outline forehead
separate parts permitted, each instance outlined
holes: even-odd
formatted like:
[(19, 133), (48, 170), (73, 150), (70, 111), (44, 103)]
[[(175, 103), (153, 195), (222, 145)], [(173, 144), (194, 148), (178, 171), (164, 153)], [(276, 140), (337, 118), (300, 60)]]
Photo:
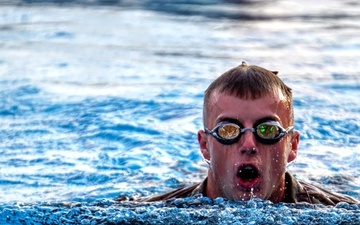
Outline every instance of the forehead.
[(255, 99), (246, 99), (240, 98), (230, 94), (222, 93), (215, 91), (210, 97), (207, 107), (207, 111), (205, 115), (205, 121), (207, 125), (213, 127), (219, 122), (225, 119), (233, 119), (237, 120), (243, 124), (251, 123), (252, 124), (261, 119), (266, 118), (271, 118), (279, 122), (283, 125), (287, 125), (289, 121), (290, 115), (290, 109), (286, 103), (286, 99), (281, 91), (267, 95), (264, 95), (263, 97)]

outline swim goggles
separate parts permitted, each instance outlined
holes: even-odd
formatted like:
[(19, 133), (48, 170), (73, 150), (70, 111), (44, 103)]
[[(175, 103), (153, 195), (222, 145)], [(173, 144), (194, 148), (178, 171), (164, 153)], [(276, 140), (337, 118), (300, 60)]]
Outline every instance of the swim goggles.
[(228, 121), (224, 121), (217, 124), (213, 130), (209, 130), (208, 128), (205, 128), (205, 133), (212, 135), (218, 142), (223, 144), (228, 145), (232, 144), (236, 142), (240, 139), (241, 135), (247, 131), (250, 131), (255, 134), (256, 139), (261, 143), (266, 144), (274, 144), (280, 140), (284, 136), (292, 132), (295, 126), (290, 126), (285, 130), (278, 122), (274, 121), (267, 121), (256, 124), (251, 128), (241, 128), (238, 124)]

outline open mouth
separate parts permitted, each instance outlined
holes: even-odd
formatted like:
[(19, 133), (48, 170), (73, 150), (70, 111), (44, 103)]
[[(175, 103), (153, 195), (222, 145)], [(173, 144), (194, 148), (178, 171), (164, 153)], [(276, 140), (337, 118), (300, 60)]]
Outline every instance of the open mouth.
[(249, 180), (250, 181), (258, 177), (259, 175), (258, 169), (255, 166), (251, 165), (244, 165), (240, 167), (237, 175), (239, 178), (245, 181)]
[(240, 166), (238, 171), (237, 176), (239, 179), (239, 185), (244, 188), (247, 189), (255, 188), (258, 184), (260, 180), (260, 174), (258, 169), (256, 166), (249, 164), (244, 165)]

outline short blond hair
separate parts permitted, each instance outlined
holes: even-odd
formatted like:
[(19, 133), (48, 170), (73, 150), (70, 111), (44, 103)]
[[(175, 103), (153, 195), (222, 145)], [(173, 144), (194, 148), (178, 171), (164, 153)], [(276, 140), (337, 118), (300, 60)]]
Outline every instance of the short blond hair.
[(270, 94), (276, 93), (280, 90), (285, 97), (285, 100), (290, 110), (289, 122), (293, 124), (294, 118), (293, 112), (292, 93), (291, 88), (284, 84), (284, 82), (277, 76), (278, 72), (276, 71), (271, 71), (258, 66), (252, 65), (248, 66), (244, 61), (242, 64), (227, 71), (213, 81), (205, 91), (203, 111), (203, 119), (205, 127), (206, 125), (206, 112), (209, 108), (209, 104), (211, 95), (214, 91), (231, 95), (244, 99), (258, 99)]

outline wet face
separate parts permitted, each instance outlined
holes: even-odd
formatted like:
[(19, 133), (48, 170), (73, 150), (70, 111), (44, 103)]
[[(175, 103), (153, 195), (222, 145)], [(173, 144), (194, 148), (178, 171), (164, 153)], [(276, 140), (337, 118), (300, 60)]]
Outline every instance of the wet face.
[[(299, 133), (296, 131), (287, 135), (274, 144), (266, 144), (259, 142), (251, 131), (246, 131), (237, 142), (228, 145), (219, 143), (213, 136), (207, 134), (203, 131), (199, 131), (198, 136), (201, 151), (205, 159), (210, 160), (210, 165), (208, 173), (208, 181), (206, 193), (210, 198), (223, 197), (232, 200), (246, 200), (253, 196), (263, 199), (267, 199), (276, 202), (282, 201), (285, 189), (285, 173), (287, 163), (293, 161), (296, 156), (299, 139)], [(225, 121), (231, 121), (238, 124), (242, 127), (250, 128), (260, 121), (269, 120), (278, 122), (284, 128), (291, 126), (289, 119), (290, 111), (282, 94), (276, 94), (267, 96), (254, 100), (245, 100), (230, 95), (219, 93), (215, 91), (211, 97), (205, 120), (207, 128), (211, 130), (219, 123)]]

